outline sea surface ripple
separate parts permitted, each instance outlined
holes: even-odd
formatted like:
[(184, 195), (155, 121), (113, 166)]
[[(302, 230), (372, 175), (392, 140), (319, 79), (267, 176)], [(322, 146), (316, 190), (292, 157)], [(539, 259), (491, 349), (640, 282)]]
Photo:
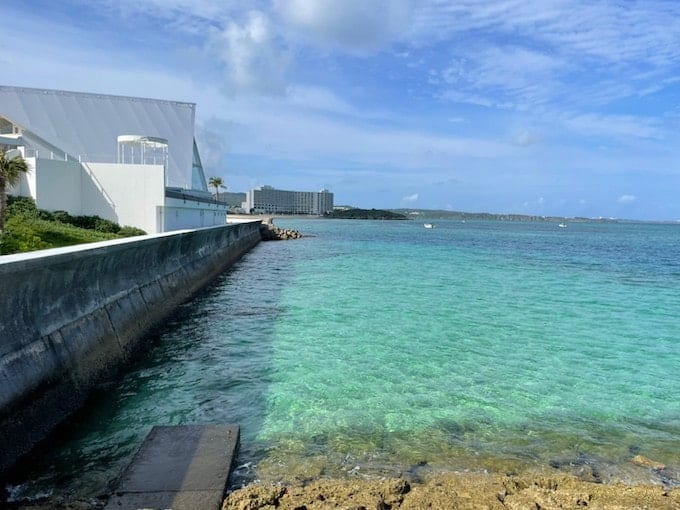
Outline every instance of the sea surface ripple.
[[(680, 463), (680, 224), (570, 223), (566, 229), (549, 222), (479, 222), (437, 221), (435, 229), (424, 229), (422, 223), (324, 220), (279, 220), (276, 224), (311, 235), (298, 241), (262, 243), (149, 337), (150, 352), (118, 381), (97, 394), (83, 411), (67, 423), (37, 461), (16, 480), (12, 490), (26, 494), (49, 491), (95, 494), (106, 492), (154, 424), (239, 423), (243, 431), (234, 484), (299, 477), (413, 474), (420, 470), (481, 470), (564, 469), (597, 481), (678, 483)], [(638, 454), (667, 465), (663, 470), (653, 470), (630, 462)]]

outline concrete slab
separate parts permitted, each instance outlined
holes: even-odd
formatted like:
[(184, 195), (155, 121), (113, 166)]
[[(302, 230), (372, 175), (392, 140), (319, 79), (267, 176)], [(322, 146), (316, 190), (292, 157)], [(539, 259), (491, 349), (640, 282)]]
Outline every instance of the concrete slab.
[(186, 492), (160, 492), (128, 493), (112, 496), (105, 508), (107, 510), (111, 508), (129, 510), (188, 510), (219, 509), (222, 503), (223, 497), (215, 492), (205, 491), (190, 491)]
[(219, 509), (221, 504), (239, 439), (239, 427), (235, 425), (187, 425), (183, 426), (157, 426), (152, 429), (119, 482), (105, 510), (126, 510), (153, 509), (174, 510)]

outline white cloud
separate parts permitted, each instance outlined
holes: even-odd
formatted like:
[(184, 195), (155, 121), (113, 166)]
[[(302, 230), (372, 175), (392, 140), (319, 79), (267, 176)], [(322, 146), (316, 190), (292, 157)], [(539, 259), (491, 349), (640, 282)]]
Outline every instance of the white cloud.
[(256, 8), (256, 2), (252, 0), (221, 0), (217, 3), (213, 0), (123, 0), (76, 0), (89, 7), (96, 4), (120, 13), (125, 16), (133, 17), (142, 14), (148, 16), (185, 22), (191, 18), (201, 18), (207, 20), (221, 20), (238, 11), (245, 11)]
[(358, 113), (354, 107), (339, 97), (331, 91), (325, 88), (310, 86), (295, 85), (288, 88), (288, 100), (289, 104), (300, 107), (318, 110), (327, 112), (353, 115)]
[(290, 26), (301, 31), (320, 43), (351, 51), (370, 52), (377, 50), (395, 40), (404, 38), (412, 19), (411, 15), (413, 8), (411, 0), (375, 0), (368, 2), (364, 0), (275, 0), (274, 4), (275, 8)]
[(577, 114), (558, 114), (561, 118), (557, 119), (565, 126), (582, 135), (608, 136), (607, 137), (617, 136), (641, 138), (661, 138), (661, 132), (655, 120), (629, 115), (610, 115), (590, 113)]
[(543, 46), (554, 47), (559, 54), (580, 57), (591, 57), (617, 63), (628, 61), (647, 61), (654, 65), (666, 65), (679, 59), (680, 51), (676, 44), (679, 30), (680, 6), (675, 2), (660, 0), (652, 0), (621, 5), (615, 2), (591, 2), (587, 0), (549, 0), (539, 4), (515, 0), (488, 0), (482, 3), (475, 0), (461, 0), (455, 3), (440, 1), (428, 2), (420, 5), (417, 14), (418, 35), (430, 39), (433, 35), (446, 38), (466, 32), (492, 31), (508, 34), (523, 33)]
[(514, 142), (518, 145), (523, 147), (527, 147), (538, 144), (541, 140), (541, 137), (533, 133), (527, 131), (523, 131), (514, 138)]
[[(407, 199), (414, 188), (427, 193), (427, 204), (447, 204), (478, 209), (519, 208), (551, 214), (562, 196), (590, 214), (614, 214), (650, 206), (633, 195), (607, 192), (612, 183), (671, 205), (663, 217), (679, 217), (672, 192), (680, 178), (677, 125), (680, 112), (672, 94), (680, 78), (680, 3), (670, 0), (621, 3), (580, 0), (546, 0), (537, 4), (514, 0), (333, 1), (329, 0), (67, 0), (35, 11), (19, 2), (8, 4), (6, 35), (0, 45), (0, 62), (11, 66), (10, 84), (184, 100), (197, 103), (197, 137), (207, 174), (222, 175), (232, 188), (242, 181), (306, 187), (313, 183), (334, 188), (347, 177), (346, 193), (356, 190), (373, 200), (389, 187), (394, 204)], [(70, 13), (82, 8), (82, 23), (68, 23)], [(461, 186), (441, 186), (453, 171)], [(468, 103), (459, 107), (433, 98)], [(240, 93), (225, 96), (224, 89)]]
[(446, 136), (433, 132), (408, 128), (398, 129), (391, 123), (385, 125), (353, 116), (321, 116), (318, 112), (302, 109), (295, 105), (287, 105), (275, 98), (254, 98), (230, 101), (224, 108), (233, 123), (223, 123), (221, 130), (224, 136), (229, 138), (233, 154), (242, 156), (261, 155), (277, 160), (302, 162), (313, 162), (318, 167), (318, 161), (345, 161), (343, 167), (351, 169), (363, 166), (384, 168), (389, 167), (397, 173), (405, 173), (414, 169), (418, 170), (418, 179), (422, 181), (425, 169), (433, 169), (432, 182), (440, 181), (450, 173), (452, 162), (459, 158), (485, 160), (498, 157), (513, 158), (518, 150), (511, 145), (483, 138)]
[(210, 128), (208, 124), (196, 123), (196, 140), (201, 158), (201, 162), (207, 177), (210, 176), (223, 176), (227, 173), (225, 166), (225, 159), (229, 149), (227, 143), (228, 138), (218, 131)]
[(542, 211), (546, 205), (546, 201), (544, 197), (540, 197), (534, 200), (524, 201), (521, 207), (528, 213)]
[(405, 202), (412, 203), (417, 201), (419, 197), (419, 195), (418, 193), (414, 193), (414, 194), (406, 196), (402, 198), (402, 202)]
[(273, 27), (268, 17), (260, 11), (251, 11), (242, 26), (231, 20), (223, 30), (213, 35), (210, 41), (211, 49), (217, 53), (220, 59), (226, 66), (227, 87), (230, 92), (272, 95), (281, 95), (285, 93), (287, 85), (287, 74), (292, 57), (275, 35)]
[(559, 89), (558, 78), (568, 67), (568, 63), (559, 57), (525, 47), (515, 46), (487, 46), (481, 51), (466, 52), (464, 57), (454, 59), (440, 74), (449, 98), (469, 103), (498, 106), (509, 101), (515, 105), (534, 104), (542, 104), (554, 97)]
[(493, 107), (491, 106), (502, 107), (490, 98), (480, 95), (461, 92), (457, 90), (449, 89), (440, 94), (440, 98), (454, 102), (458, 102), (463, 103), (486, 107)]
[(614, 2), (590, 2), (586, 0), (550, 0), (536, 4), (513, 0), (461, 0), (456, 2), (434, 1), (420, 4), (417, 13), (416, 31), (418, 44), (429, 45), (434, 37), (449, 44), (451, 58), (438, 75), (428, 77), (431, 85), (442, 85), (436, 95), (446, 99), (478, 105), (498, 107), (502, 104), (518, 110), (547, 105), (557, 108), (579, 108), (598, 107), (612, 101), (652, 94), (673, 86), (680, 63), (680, 3), (662, 0), (628, 3), (624, 5)]

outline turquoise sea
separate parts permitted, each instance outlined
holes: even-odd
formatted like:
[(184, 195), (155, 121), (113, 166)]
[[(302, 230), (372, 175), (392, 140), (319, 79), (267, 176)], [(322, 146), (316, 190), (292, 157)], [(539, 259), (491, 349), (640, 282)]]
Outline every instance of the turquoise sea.
[[(119, 382), (99, 392), (87, 407), (58, 432), (50, 444), (10, 486), (16, 497), (41, 493), (104, 494), (154, 424), (240, 423), (241, 445), (233, 485), (255, 480), (304, 479), (321, 476), (422, 476), (431, 471), (483, 471), (564, 470), (591, 480), (680, 484), (680, 224), (571, 223), (565, 228), (545, 222), (436, 221), (436, 229), (425, 229), (419, 221), (393, 222), (323, 220), (277, 220), (277, 225), (300, 230), (311, 237), (295, 241), (262, 243), (152, 335), (153, 347)], [(638, 454), (667, 465), (656, 471), (630, 462)]]

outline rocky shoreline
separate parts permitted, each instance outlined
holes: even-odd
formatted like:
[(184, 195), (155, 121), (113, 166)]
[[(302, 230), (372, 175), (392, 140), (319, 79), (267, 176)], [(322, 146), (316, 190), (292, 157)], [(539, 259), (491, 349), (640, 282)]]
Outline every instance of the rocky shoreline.
[(680, 488), (666, 488), (660, 485), (601, 484), (584, 481), (569, 475), (557, 474), (553, 476), (541, 474), (512, 476), (497, 474), (467, 473), (437, 474), (422, 482), (410, 483), (403, 478), (389, 478), (377, 480), (319, 479), (308, 483), (251, 485), (228, 494), (221, 510), (316, 510), (338, 508), (358, 510), (431, 509), (556, 509), (561, 508), (622, 509), (642, 508), (657, 509), (680, 509)]
[(263, 241), (289, 240), (302, 238), (303, 236), (300, 232), (292, 229), (283, 229), (276, 226), (270, 222), (263, 222), (260, 227), (260, 233)]
[[(513, 510), (536, 509), (593, 509), (606, 510), (639, 509), (680, 510), (680, 486), (668, 487), (650, 484), (632, 485), (621, 483), (604, 484), (585, 481), (575, 476), (556, 472), (509, 475), (494, 473), (455, 472), (434, 474), (422, 480), (411, 480), (401, 477), (391, 477), (376, 479), (348, 478), (339, 479), (325, 478), (287, 483), (253, 484), (229, 493), (222, 504), (222, 510), (315, 510), (336, 509), (359, 510), (484, 509)], [(31, 502), (0, 503), (0, 508), (31, 510), (89, 510), (102, 509), (109, 498), (101, 496), (90, 499), (47, 498)]]

